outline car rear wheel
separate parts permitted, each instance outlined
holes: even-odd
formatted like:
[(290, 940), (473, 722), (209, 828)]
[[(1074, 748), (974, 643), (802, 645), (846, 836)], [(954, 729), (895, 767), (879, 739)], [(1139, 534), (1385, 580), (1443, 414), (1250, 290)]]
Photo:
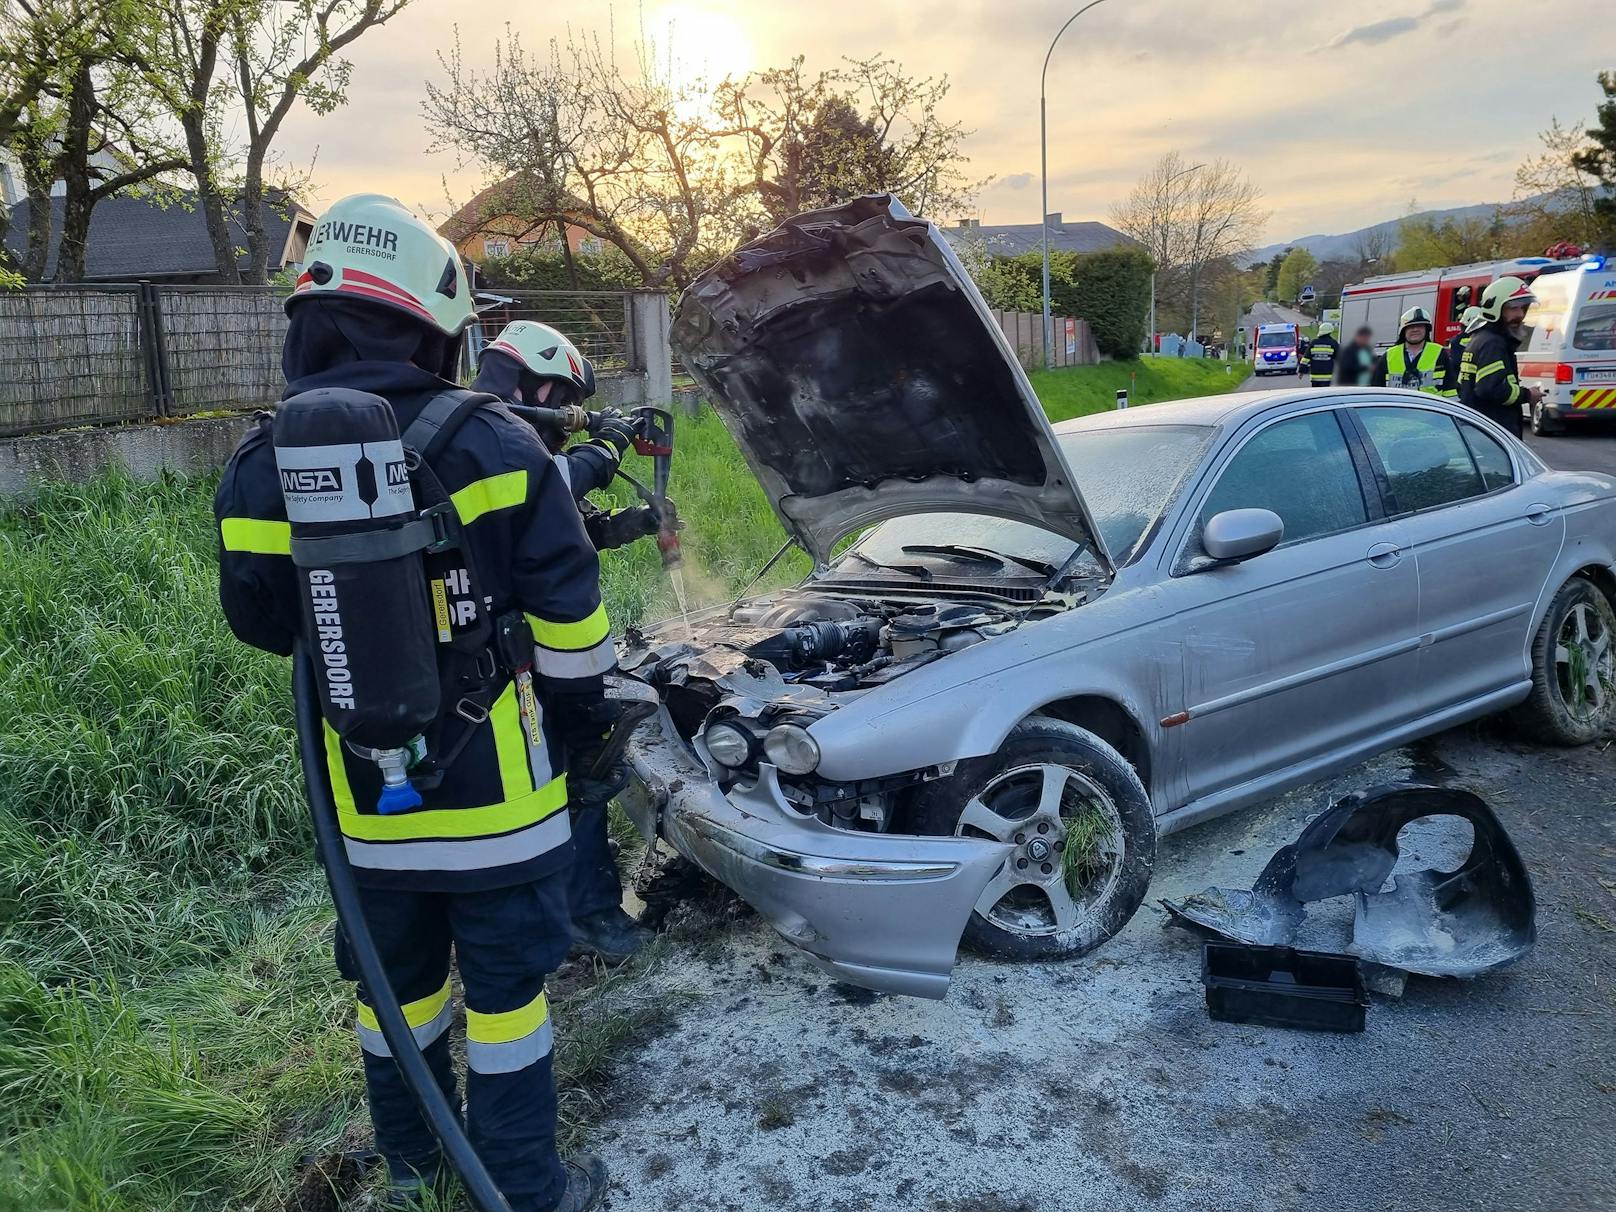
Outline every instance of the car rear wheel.
[(964, 931), (964, 941), (976, 951), (1001, 958), (1038, 959), (1081, 956), (1102, 945), (1128, 922), (1144, 899), (1151, 878), (1157, 834), (1148, 796), (1135, 770), (1114, 748), (1090, 732), (1056, 720), (1034, 716), (1016, 727), (995, 755), (962, 761), (955, 775), (926, 787), (916, 804), (916, 828), (921, 833), (995, 839), (1014, 847), (1005, 864), (987, 885)]
[(1533, 686), (1529, 698), (1512, 714), (1517, 723), (1534, 737), (1555, 745), (1584, 745), (1604, 735), (1616, 721), (1616, 608), (1594, 583), (1576, 576), (1557, 592), (1532, 643)]
[(1541, 436), (1549, 436), (1563, 432), (1564, 427), (1562, 422), (1550, 418), (1544, 413), (1544, 403), (1540, 400), (1531, 406), (1530, 421), (1530, 427), (1533, 434)]

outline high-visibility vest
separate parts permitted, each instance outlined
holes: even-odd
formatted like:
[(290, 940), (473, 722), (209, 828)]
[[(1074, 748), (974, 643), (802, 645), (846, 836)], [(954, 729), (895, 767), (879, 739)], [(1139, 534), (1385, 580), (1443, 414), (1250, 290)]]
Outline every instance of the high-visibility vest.
[(1408, 367), (1405, 345), (1395, 344), (1387, 350), (1387, 385), (1411, 387), (1417, 390), (1431, 394), (1441, 394), (1442, 386), (1438, 365), (1443, 353), (1443, 347), (1433, 341), (1426, 341), (1411, 373)]

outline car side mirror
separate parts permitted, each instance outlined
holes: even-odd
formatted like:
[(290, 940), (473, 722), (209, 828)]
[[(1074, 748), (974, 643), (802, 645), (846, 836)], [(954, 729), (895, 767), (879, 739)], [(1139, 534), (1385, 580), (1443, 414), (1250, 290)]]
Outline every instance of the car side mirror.
[(1280, 516), (1268, 509), (1245, 508), (1220, 512), (1207, 521), (1203, 529), (1202, 546), (1208, 556), (1220, 562), (1238, 562), (1264, 553), (1276, 547), (1283, 540), (1284, 524)]

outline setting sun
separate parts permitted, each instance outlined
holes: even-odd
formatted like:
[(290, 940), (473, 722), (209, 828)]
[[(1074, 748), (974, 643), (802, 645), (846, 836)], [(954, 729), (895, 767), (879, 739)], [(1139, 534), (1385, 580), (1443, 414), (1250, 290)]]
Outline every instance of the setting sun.
[(700, 82), (715, 85), (727, 77), (738, 78), (754, 67), (752, 41), (741, 23), (721, 7), (698, 3), (680, 2), (653, 7), (647, 14), (644, 27), (647, 39), (654, 46), (657, 63), (666, 68), (674, 84), (689, 85)]

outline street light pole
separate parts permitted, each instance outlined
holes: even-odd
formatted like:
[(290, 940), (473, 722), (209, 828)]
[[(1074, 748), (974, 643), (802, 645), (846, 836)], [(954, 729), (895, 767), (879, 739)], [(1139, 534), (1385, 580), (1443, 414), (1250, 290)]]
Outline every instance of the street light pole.
[(1051, 309), (1049, 231), (1048, 225), (1047, 116), (1046, 81), (1048, 65), (1056, 45), (1066, 30), (1080, 16), (1105, 0), (1092, 0), (1073, 14), (1061, 27), (1050, 44), (1043, 62), (1040, 79), (1040, 110), (1042, 266), (1042, 310), (1045, 368), (1053, 367), (1053, 327)]

